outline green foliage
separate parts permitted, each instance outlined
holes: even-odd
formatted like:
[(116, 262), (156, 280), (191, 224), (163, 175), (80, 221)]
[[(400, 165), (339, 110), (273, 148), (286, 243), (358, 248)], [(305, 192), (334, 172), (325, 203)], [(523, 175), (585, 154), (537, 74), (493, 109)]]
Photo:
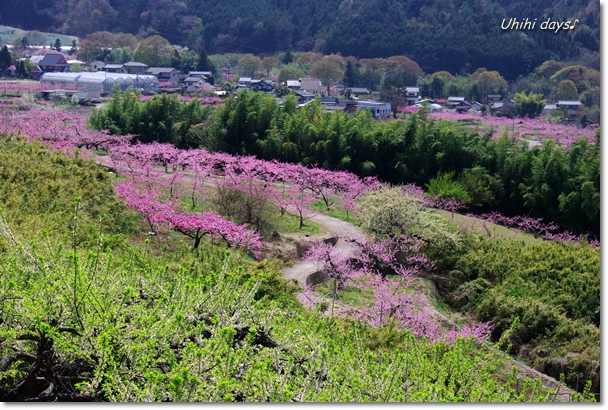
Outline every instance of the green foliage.
[[(557, 378), (560, 372), (565, 374), (570, 387), (581, 370), (587, 381), (599, 358), (600, 291), (600, 250), (588, 245), (567, 245), (555, 242), (525, 243), (520, 241), (499, 239), (490, 240), (480, 238), (467, 243), (468, 251), (456, 256), (456, 261), (452, 263), (446, 279), (456, 291), (449, 297), (454, 305), (476, 313), (483, 320), (491, 321), (495, 326), (493, 337), (498, 338), (517, 317), (520, 322), (514, 329), (509, 339), (516, 347), (515, 353)], [(447, 266), (441, 260), (439, 266)], [(600, 387), (594, 385), (594, 393)]]
[(460, 237), (446, 221), (436, 217), (426, 211), (417, 198), (413, 197), (399, 188), (382, 188), (365, 194), (357, 203), (358, 211), (357, 216), (360, 222), (360, 226), (370, 232), (379, 235), (399, 236), (404, 235), (421, 239), (432, 249), (456, 249), (460, 244)]
[(428, 194), (434, 197), (438, 197), (443, 199), (452, 198), (463, 203), (467, 203), (471, 201), (471, 198), (463, 185), (457, 181), (453, 180), (454, 172), (439, 174), (437, 177), (430, 180), (429, 184), (426, 185)]
[[(85, 253), (57, 250), (50, 246), (51, 253), (39, 252), (39, 257), (49, 256), (52, 263), (40, 273), (14, 249), (4, 254), (1, 279), (4, 291), (0, 305), (5, 320), (0, 326), (0, 354), (6, 356), (17, 346), (26, 354), (35, 356), (40, 337), (52, 340), (53, 360), (62, 365), (71, 364), (72, 372), (80, 370), (80, 376), (64, 378), (63, 389), (89, 396), (102, 390), (98, 399), (125, 402), (154, 401), (479, 401), (513, 401), (521, 398), (504, 382), (494, 376), (506, 361), (497, 351), (480, 349), (469, 340), (461, 339), (452, 344), (429, 344), (395, 328), (373, 329), (352, 321), (334, 321), (318, 313), (306, 313), (295, 304), (285, 305), (278, 296), (293, 294), (272, 265), (246, 261), (239, 254), (204, 245), (196, 254), (181, 252), (171, 254), (172, 262), (146, 256), (137, 250), (113, 255), (95, 252), (87, 258)], [(2, 394), (11, 394), (7, 387), (24, 377), (22, 362), (14, 360), (0, 375)], [(539, 390), (530, 390), (527, 401), (547, 401), (552, 396)], [(79, 268), (77, 278), (73, 281), (74, 266)]]
[(514, 98), (515, 102), (515, 110), (517, 115), (521, 117), (525, 117), (534, 118), (540, 115), (546, 103), (546, 100), (543, 100), (541, 94), (536, 94), (531, 91), (528, 95), (524, 90), (522, 92), (515, 94)]
[(200, 137), (196, 139), (196, 126), (204, 122), (211, 114), (211, 107), (202, 105), (196, 99), (188, 103), (178, 101), (176, 94), (170, 97), (166, 94), (156, 95), (144, 102), (141, 101), (141, 94), (139, 90), (134, 92), (130, 87), (123, 93), (115, 89), (111, 100), (107, 107), (99, 110), (93, 110), (89, 120), (89, 126), (94, 129), (107, 129), (116, 134), (137, 134), (140, 141), (145, 142), (155, 141), (172, 143), (178, 147), (186, 148), (200, 143)]
[(114, 194), (110, 178), (104, 170), (89, 160), (71, 157), (63, 153), (46, 149), (36, 143), (27, 143), (23, 137), (8, 136), (0, 140), (0, 202), (5, 219), (10, 225), (19, 227), (21, 232), (28, 232), (28, 237), (38, 237), (42, 231), (67, 233), (72, 220), (74, 205), (74, 198), (81, 198), (82, 211), (79, 216), (78, 240), (87, 243), (94, 243), (99, 230), (103, 229), (109, 235), (132, 232), (134, 228), (126, 208)]
[(175, 50), (168, 40), (158, 35), (153, 35), (140, 42), (134, 52), (133, 56), (136, 61), (146, 64), (152, 67), (167, 67), (171, 66), (171, 61), (174, 55)]
[(473, 129), (460, 130), (453, 123), (428, 118), (424, 111), (411, 115), (407, 122), (399, 120), (377, 121), (365, 110), (352, 115), (341, 112), (325, 112), (319, 100), (314, 100), (298, 109), (296, 96), (288, 95), (282, 106), (270, 95), (244, 90), (236, 98), (228, 98), (224, 104), (215, 108), (201, 106), (196, 101), (181, 104), (174, 97), (156, 96), (142, 104), (135, 93), (115, 94), (108, 107), (91, 115), (90, 124), (95, 129), (109, 128), (112, 132), (138, 134), (141, 141), (172, 142), (180, 147), (201, 146), (213, 151), (253, 155), (266, 160), (275, 159), (307, 165), (317, 164), (323, 168), (346, 170), (362, 176), (376, 176), (383, 181), (393, 183), (415, 183), (422, 186), (444, 180), (446, 173), (453, 173), (451, 187), (458, 189), (457, 197), (464, 199), (469, 196), (473, 210), (486, 211), (497, 210), (509, 215), (525, 214), (557, 223), (574, 233), (589, 232), (599, 236), (599, 147), (578, 140), (567, 150), (548, 141), (541, 147), (530, 148), (505, 134), (498, 139), (491, 139), (488, 134), (481, 136)]

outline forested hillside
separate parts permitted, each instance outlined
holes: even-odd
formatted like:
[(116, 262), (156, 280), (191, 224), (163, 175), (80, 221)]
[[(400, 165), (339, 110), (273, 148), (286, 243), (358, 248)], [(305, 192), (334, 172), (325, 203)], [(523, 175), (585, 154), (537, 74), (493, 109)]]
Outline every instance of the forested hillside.
[[(481, 0), (415, 0), (411, 1), (357, 0), (329, 0), (322, 2), (267, 0), (247, 0), (229, 3), (216, 0), (161, 0), (157, 1), (139, 0), (53, 0), (42, 2), (17, 0), (0, 3), (0, 16), (2, 24), (33, 30), (55, 31), (84, 38), (87, 34), (100, 31), (129, 33), (144, 38), (157, 33), (174, 44), (197, 50), (204, 46), (210, 54), (235, 52), (261, 54), (283, 51), (317, 51), (325, 54), (340, 53), (344, 56), (352, 55), (358, 58), (371, 58), (406, 55), (418, 63), (425, 72), (448, 71), (455, 74), (471, 72), (480, 67), (499, 71), (508, 80), (527, 74), (546, 60), (588, 60), (599, 48), (599, 2), (594, 0), (531, 1)], [(539, 22), (535, 30), (501, 30), (503, 18), (532, 19), (537, 18)], [(540, 22), (550, 18), (552, 22), (579, 19), (575, 30), (539, 30)], [(21, 13), (25, 7), (32, 12)]]

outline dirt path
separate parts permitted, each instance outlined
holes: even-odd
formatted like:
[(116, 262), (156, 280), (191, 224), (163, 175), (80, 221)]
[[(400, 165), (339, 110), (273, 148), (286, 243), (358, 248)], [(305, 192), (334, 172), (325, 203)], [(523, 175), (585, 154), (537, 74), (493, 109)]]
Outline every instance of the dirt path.
[[(348, 236), (350, 237), (363, 235), (362, 230), (347, 222), (322, 214), (317, 214), (310, 217), (309, 219), (324, 226), (327, 230), (330, 236), (338, 238), (338, 242), (333, 246), (350, 256), (354, 253), (355, 248), (344, 240), (343, 237)], [(317, 271), (317, 267), (314, 262), (301, 260), (290, 267), (285, 268), (284, 273), (285, 278), (298, 280), (305, 288), (306, 285), (306, 278)]]

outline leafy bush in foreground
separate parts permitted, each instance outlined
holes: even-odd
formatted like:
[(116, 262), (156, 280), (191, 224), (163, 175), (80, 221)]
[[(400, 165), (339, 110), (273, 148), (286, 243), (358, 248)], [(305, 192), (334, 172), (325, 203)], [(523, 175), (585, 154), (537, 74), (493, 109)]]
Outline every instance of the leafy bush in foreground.
[[(134, 249), (122, 255), (54, 248), (49, 244), (50, 254), (36, 255), (47, 264), (39, 266), (29, 261), (17, 246), (10, 254), (2, 254), (0, 311), (2, 315), (0, 355), (3, 363), (0, 375), (0, 398), (4, 400), (183, 401), (548, 401), (552, 396), (541, 392), (540, 384), (527, 381), (518, 388), (513, 387), (516, 379), (500, 379), (497, 372), (506, 365), (500, 352), (477, 347), (470, 339), (459, 339), (454, 343), (431, 343), (390, 327), (374, 330), (355, 321), (335, 321), (316, 312), (308, 313), (290, 302), (289, 289), (281, 295), (260, 292), (277, 271), (270, 266), (262, 268), (236, 253), (205, 245), (195, 254), (187, 252), (172, 256), (173, 264), (162, 258), (152, 258)], [(53, 365), (43, 371), (44, 363)]]

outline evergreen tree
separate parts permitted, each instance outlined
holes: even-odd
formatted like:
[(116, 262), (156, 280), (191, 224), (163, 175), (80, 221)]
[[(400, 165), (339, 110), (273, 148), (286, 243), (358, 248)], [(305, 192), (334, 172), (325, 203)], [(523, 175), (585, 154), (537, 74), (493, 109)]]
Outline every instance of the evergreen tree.
[(71, 47), (69, 51), (70, 56), (71, 55), (76, 54), (77, 50), (77, 43), (76, 39), (73, 39), (72, 42)]
[(20, 61), (18, 64), (17, 69), (18, 76), (21, 78), (26, 78), (27, 75), (24, 61)]
[(177, 49), (174, 49), (174, 54), (171, 61), (171, 67), (172, 67), (180, 71), (181, 73), (181, 60), (180, 55)]
[(214, 67), (212, 62), (210, 61), (206, 51), (204, 47), (202, 47), (199, 56), (199, 60), (196, 68), (198, 72), (199, 71), (209, 71), (213, 72), (214, 71)]
[(60, 39), (58, 38), (57, 38), (51, 48), (55, 49), (56, 51), (61, 52), (61, 50), (62, 44)]
[(347, 87), (356, 87), (358, 84), (358, 80), (359, 64), (354, 65), (349, 61), (347, 62), (343, 81)]
[(8, 68), (11, 64), (11, 56), (7, 46), (5, 44), (0, 51), (0, 69), (3, 70)]
[(284, 56), (282, 62), (285, 65), (291, 64), (293, 61), (293, 56), (291, 52), (289, 51), (287, 51)]

